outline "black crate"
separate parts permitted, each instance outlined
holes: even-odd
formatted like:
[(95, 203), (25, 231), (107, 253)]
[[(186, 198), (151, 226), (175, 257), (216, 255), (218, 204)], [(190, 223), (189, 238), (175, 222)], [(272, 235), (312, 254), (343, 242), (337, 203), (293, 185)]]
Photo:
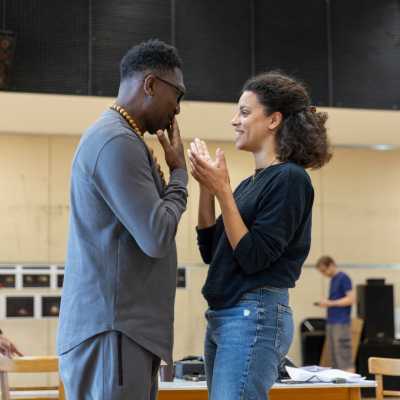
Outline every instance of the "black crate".
[(15, 274), (0, 274), (0, 288), (15, 288), (16, 284), (16, 279)]
[(180, 288), (186, 288), (186, 268), (182, 267), (177, 269), (177, 287)]
[(59, 296), (43, 296), (42, 299), (42, 316), (45, 317), (58, 317), (60, 308), (61, 297)]
[(63, 286), (64, 278), (64, 274), (57, 274), (57, 286), (58, 288), (62, 288)]
[(23, 287), (26, 288), (46, 288), (50, 287), (50, 274), (23, 274)]
[(30, 296), (25, 296), (23, 297), (6, 297), (6, 317), (16, 317), (20, 318), (27, 317), (34, 317), (34, 298)]

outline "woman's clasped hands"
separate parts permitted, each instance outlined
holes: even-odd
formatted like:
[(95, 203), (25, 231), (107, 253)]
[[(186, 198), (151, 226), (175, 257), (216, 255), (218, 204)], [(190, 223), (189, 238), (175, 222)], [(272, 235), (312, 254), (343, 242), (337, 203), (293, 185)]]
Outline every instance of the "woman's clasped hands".
[(190, 144), (190, 149), (188, 149), (188, 154), (190, 166), (191, 174), (199, 183), (202, 187), (206, 189), (209, 193), (218, 197), (227, 191), (231, 190), (228, 170), (224, 153), (220, 148), (216, 150), (215, 160), (212, 159), (209, 153), (206, 143), (197, 138), (192, 142)]

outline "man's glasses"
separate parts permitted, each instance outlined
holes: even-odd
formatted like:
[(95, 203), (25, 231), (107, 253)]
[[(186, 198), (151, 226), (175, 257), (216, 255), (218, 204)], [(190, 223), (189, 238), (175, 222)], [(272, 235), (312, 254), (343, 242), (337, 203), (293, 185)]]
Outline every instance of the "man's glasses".
[(185, 92), (181, 90), (178, 86), (156, 75), (154, 75), (155, 78), (174, 88), (178, 94), (177, 101), (177, 103), (180, 103), (185, 93)]

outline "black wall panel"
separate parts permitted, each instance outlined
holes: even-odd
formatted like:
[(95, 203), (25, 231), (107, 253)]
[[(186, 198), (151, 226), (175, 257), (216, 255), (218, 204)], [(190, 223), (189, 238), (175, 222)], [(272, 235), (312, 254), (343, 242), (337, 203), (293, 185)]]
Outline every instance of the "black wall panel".
[(237, 101), (243, 82), (251, 75), (251, 1), (235, 0), (176, 0), (175, 17), (176, 15), (175, 28), (176, 45), (184, 62), (184, 76), (186, 85), (188, 89), (187, 99), (194, 100), (223, 101)]
[(92, 86), (91, 91), (93, 95), (116, 96), (119, 80), (119, 62), (129, 48), (145, 40), (152, 38), (158, 38), (169, 43), (171, 42), (171, 1), (163, 0), (116, 0), (112, 1), (104, 0), (92, 0), (92, 58), (90, 62), (92, 66)]
[(333, 61), (333, 88), (334, 106), (369, 108), (400, 108), (400, 0), (351, 0), (336, 0), (331, 2), (332, 24)]
[(7, 29), (15, 32), (17, 37), (14, 63), (10, 90), (32, 92), (78, 94), (87, 94), (88, 70), (87, 56), (88, 50), (88, 2), (83, 0), (56, 1), (48, 0), (3, 0), (2, 13), (5, 17)]
[(237, 101), (243, 82), (254, 73), (272, 69), (280, 69), (303, 80), (310, 89), (314, 104), (346, 107), (398, 109), (400, 105), (400, 0), (309, 0), (305, 3), (291, 0), (270, 1), (262, 0), (116, 0), (71, 0), (67, 2), (44, 0), (0, 0), (0, 30), (10, 30), (16, 33), (16, 45), (10, 90), (14, 91), (112, 96), (116, 96), (119, 79), (119, 62), (125, 52), (132, 46), (146, 39), (157, 37), (177, 46), (184, 63), (184, 77), (188, 90), (187, 99), (209, 101)]
[(255, 60), (256, 72), (261, 72), (273, 69), (279, 69), (300, 79), (307, 84), (314, 104), (324, 106), (328, 105), (329, 98), (328, 89), (328, 50), (327, 29), (326, 2), (322, 0), (309, 0), (305, 2), (289, 0), (281, 0), (276, 2), (261, 0), (255, 0)]

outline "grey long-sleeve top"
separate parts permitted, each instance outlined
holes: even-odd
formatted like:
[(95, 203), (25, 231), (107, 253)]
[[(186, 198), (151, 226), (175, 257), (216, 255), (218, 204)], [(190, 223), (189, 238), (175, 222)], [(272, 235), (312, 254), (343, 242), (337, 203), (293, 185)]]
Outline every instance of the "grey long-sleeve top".
[(58, 334), (58, 351), (61, 355), (96, 334), (111, 330), (121, 331), (142, 346), (169, 363), (172, 357), (173, 327), (177, 260), (175, 238), (178, 223), (187, 203), (187, 172), (182, 169), (173, 170), (168, 184), (165, 189), (151, 157), (143, 141), (134, 134), (125, 120), (116, 111), (108, 110), (88, 130), (81, 139), (73, 161), (71, 183), (71, 204), (68, 246)]

